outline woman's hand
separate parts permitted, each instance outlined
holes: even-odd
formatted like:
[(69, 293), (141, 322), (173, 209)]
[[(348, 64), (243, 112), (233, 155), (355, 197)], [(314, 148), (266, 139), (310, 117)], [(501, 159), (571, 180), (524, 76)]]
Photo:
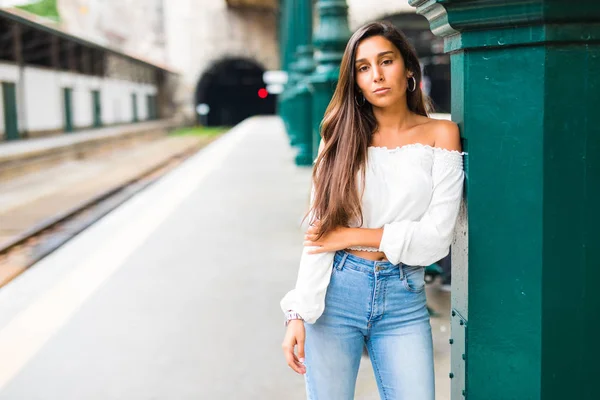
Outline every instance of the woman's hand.
[[(306, 368), (304, 365), (304, 360), (305, 356), (304, 352), (305, 334), (304, 321), (300, 320), (290, 320), (288, 324), (282, 346), (285, 357), (288, 364), (294, 371), (300, 374), (306, 374)], [(295, 354), (294, 349), (297, 344), (297, 355)]]
[(319, 230), (318, 222), (310, 226), (306, 233), (305, 237), (304, 246), (311, 247), (316, 247), (315, 249), (311, 249), (307, 254), (316, 254), (328, 252), (332, 252), (345, 249), (352, 246), (352, 228), (344, 227), (338, 227), (323, 236), (317, 241), (317, 234)]

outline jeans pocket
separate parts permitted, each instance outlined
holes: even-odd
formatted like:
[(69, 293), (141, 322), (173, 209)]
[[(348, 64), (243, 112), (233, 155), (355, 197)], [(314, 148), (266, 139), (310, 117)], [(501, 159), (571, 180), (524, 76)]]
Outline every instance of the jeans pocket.
[(425, 287), (425, 279), (424, 281), (425, 273), (425, 268), (421, 266), (408, 266), (404, 265), (403, 268), (404, 273), (404, 277), (403, 282), (406, 289), (411, 292), (415, 293), (419, 293), (423, 291)]

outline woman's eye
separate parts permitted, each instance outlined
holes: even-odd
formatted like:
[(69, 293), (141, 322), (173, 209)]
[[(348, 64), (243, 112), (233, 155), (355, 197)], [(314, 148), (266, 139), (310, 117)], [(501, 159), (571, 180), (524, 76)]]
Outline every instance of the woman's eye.
[(388, 65), (392, 63), (394, 61), (390, 60), (384, 60), (383, 63), (384, 65)]
[(363, 66), (359, 67), (358, 71), (361, 72), (363, 72), (367, 70), (369, 68), (366, 66)]

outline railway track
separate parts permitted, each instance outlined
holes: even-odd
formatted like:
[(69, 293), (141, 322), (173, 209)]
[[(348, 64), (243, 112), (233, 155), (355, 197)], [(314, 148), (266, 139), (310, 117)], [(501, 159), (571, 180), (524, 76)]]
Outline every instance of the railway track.
[(203, 145), (198, 145), (178, 153), (135, 177), (117, 186), (104, 191), (60, 214), (46, 219), (22, 233), (0, 244), (0, 288), (5, 285), (45, 257), (53, 252), (90, 226), (136, 194), (156, 181), (197, 152)]

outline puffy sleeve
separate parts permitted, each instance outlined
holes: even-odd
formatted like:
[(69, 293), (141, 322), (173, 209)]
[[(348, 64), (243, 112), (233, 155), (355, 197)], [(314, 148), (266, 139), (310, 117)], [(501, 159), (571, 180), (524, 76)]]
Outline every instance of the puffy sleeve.
[[(320, 317), (324, 310), (325, 304), (325, 297), (332, 270), (335, 252), (329, 252), (317, 254), (308, 254), (308, 251), (315, 248), (305, 246), (300, 259), (299, 268), (295, 288), (286, 294), (280, 303), (281, 309), (285, 312), (291, 310), (296, 312), (308, 323), (314, 323)], [(312, 205), (314, 194), (314, 186), (311, 190), (311, 195), (310, 204)]]
[(414, 266), (427, 266), (447, 256), (452, 241), (463, 192), (464, 175), (463, 166), (463, 153), (437, 148), (433, 148), (434, 154), (432, 169), (433, 189), (431, 200), (428, 208), (419, 221), (402, 220), (384, 225), (379, 250), (385, 253), (388, 260), (395, 264), (401, 263)]
[(331, 274), (335, 252), (330, 252), (318, 254), (306, 254), (311, 247), (305, 247), (302, 254), (295, 288), (287, 293), (281, 301), (280, 304), (283, 311), (292, 310), (300, 314), (306, 323), (314, 323), (320, 317), (324, 310), (325, 302), (325, 297)]

